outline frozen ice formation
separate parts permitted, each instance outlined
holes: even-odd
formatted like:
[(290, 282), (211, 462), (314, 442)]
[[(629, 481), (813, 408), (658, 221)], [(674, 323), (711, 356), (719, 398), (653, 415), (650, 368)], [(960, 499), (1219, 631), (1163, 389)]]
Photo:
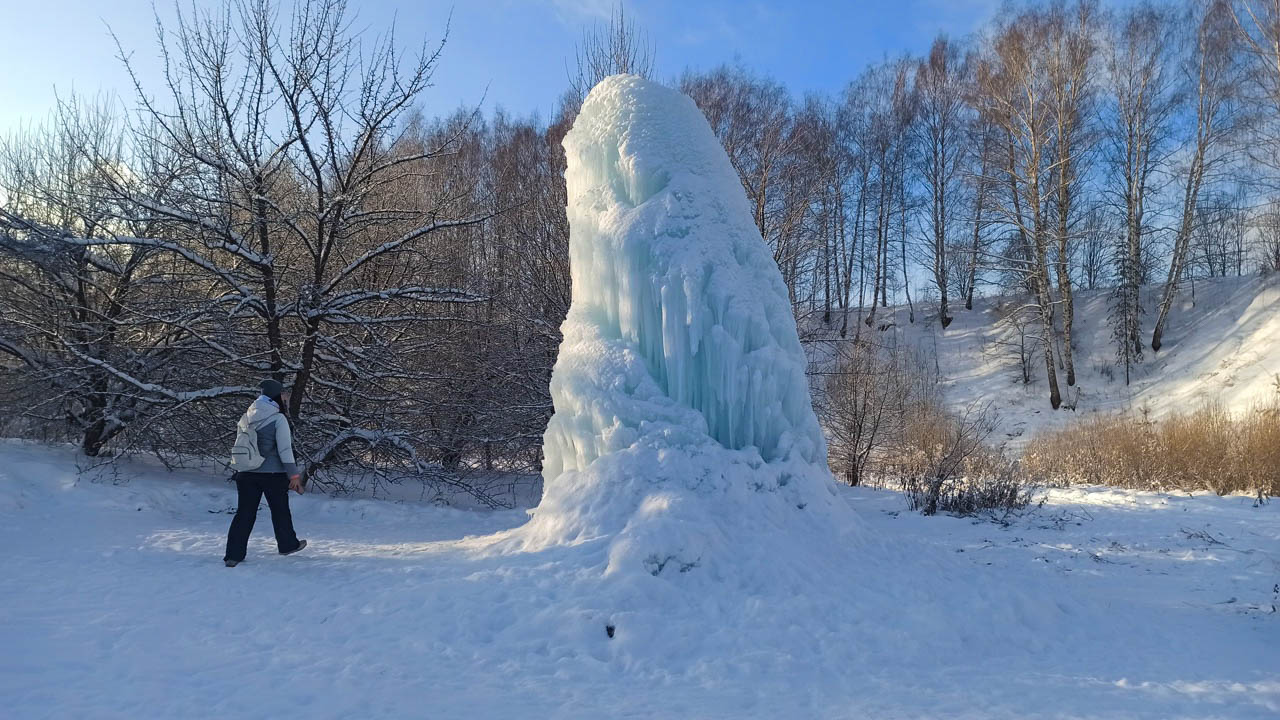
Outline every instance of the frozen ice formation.
[(682, 93), (638, 77), (616, 74), (592, 89), (566, 139), (572, 299), (550, 388), (555, 409), (544, 438), (544, 497), (524, 535), (527, 543), (540, 546), (614, 535), (609, 566), (637, 563), (654, 575), (703, 567), (741, 524), (766, 532), (783, 527), (825, 525), (835, 507), (824, 438), (811, 406), (803, 353), (782, 276), (756, 227), (740, 180), (700, 110)]

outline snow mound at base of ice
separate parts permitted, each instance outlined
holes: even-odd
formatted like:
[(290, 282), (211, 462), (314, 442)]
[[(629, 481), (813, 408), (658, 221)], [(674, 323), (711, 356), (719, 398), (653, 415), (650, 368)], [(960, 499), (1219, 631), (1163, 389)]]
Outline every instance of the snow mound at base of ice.
[(530, 523), (512, 536), (522, 551), (603, 539), (608, 545), (605, 576), (698, 576), (755, 587), (777, 577), (776, 558), (793, 558), (784, 548), (823, 554), (856, 524), (845, 505), (837, 503), (826, 460), (825, 441), (811, 406), (805, 372), (806, 362), (781, 274), (754, 224), (741, 183), (700, 110), (682, 93), (634, 76), (619, 75), (605, 79), (591, 92), (565, 141), (573, 297), (550, 387), (555, 409), (544, 440), (544, 496)]

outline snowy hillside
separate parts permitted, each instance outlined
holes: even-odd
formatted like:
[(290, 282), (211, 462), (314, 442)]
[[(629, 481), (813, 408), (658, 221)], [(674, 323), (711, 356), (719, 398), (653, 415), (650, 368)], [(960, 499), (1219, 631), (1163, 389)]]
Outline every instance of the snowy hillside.
[[(634, 633), (627, 616), (611, 617), (608, 597), (575, 595), (608, 564), (600, 540), (528, 554), (503, 550), (509, 530), (527, 521), (524, 512), (464, 512), (424, 504), (302, 496), (292, 501), (297, 528), (311, 543), (298, 557), (276, 556), (264, 507), (246, 562), (232, 571), (219, 562), (236, 490), (218, 475), (169, 474), (147, 464), (125, 464), (118, 479), (77, 477), (72, 451), (0, 442), (0, 524), (4, 597), (0, 609), (0, 694), (6, 718), (422, 717), (491, 719), (636, 717), (743, 718), (1266, 718), (1280, 713), (1276, 582), (1280, 582), (1280, 503), (1255, 508), (1247, 497), (1175, 496), (1101, 489), (1062, 490), (1009, 526), (909, 513), (898, 493), (840, 488), (870, 541), (859, 559), (829, 579), (829, 594), (766, 603), (709, 586), (690, 607), (656, 576), (632, 588), (670, 619), (650, 635)], [(776, 557), (777, 566), (810, 561), (802, 557)], [(606, 636), (606, 620), (618, 624), (615, 638)], [(805, 617), (825, 619), (819, 633)]]
[[(1016, 449), (1037, 431), (1070, 423), (1089, 413), (1149, 410), (1154, 419), (1171, 412), (1189, 411), (1214, 400), (1237, 412), (1277, 396), (1280, 385), (1280, 276), (1213, 279), (1185, 285), (1172, 311), (1162, 350), (1156, 354), (1146, 347), (1143, 363), (1134, 368), (1130, 386), (1125, 385), (1123, 367), (1117, 365), (1109, 323), (1107, 290), (1077, 293), (1074, 329), (1076, 388), (1067, 388), (1063, 374), (1058, 373), (1065, 405), (1078, 401), (1076, 412), (1050, 409), (1042, 356), (1037, 352), (1031, 361), (1032, 384), (1022, 385), (1017, 354), (1018, 330), (1000, 317), (1013, 301), (1007, 298), (978, 298), (972, 311), (953, 305), (954, 321), (944, 331), (929, 313), (929, 306), (916, 305), (916, 323), (909, 323), (906, 306), (892, 307), (877, 323), (891, 317), (892, 329), (876, 333), (884, 342), (905, 341), (936, 355), (948, 403), (958, 408), (973, 402), (993, 402), (1001, 421), (996, 437)], [(1148, 342), (1159, 286), (1144, 287), (1144, 338)]]

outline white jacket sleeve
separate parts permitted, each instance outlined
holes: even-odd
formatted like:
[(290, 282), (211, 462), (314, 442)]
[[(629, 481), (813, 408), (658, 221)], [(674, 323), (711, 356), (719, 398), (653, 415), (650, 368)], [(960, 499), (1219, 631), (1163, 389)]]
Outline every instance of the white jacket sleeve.
[(291, 431), (287, 420), (282, 415), (277, 417), (275, 422), (276, 446), (281, 463), (285, 466), (286, 473), (291, 476), (298, 473), (295, 457), (293, 453)]

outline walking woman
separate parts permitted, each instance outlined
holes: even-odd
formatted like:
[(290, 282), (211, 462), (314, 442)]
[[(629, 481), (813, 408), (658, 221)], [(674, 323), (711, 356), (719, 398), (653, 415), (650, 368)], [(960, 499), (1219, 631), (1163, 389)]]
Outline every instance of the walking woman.
[(245, 559), (248, 540), (253, 528), (261, 498), (265, 495), (269, 506), (278, 549), (281, 555), (290, 555), (303, 549), (308, 542), (296, 538), (288, 503), (288, 490), (303, 493), (301, 477), (294, 458), (291, 433), (287, 420), (282, 411), (289, 399), (289, 394), (277, 380), (267, 379), (260, 384), (262, 393), (239, 420), (231, 462), (238, 491), (238, 508), (230, 526), (224, 562), (227, 567), (234, 567)]

